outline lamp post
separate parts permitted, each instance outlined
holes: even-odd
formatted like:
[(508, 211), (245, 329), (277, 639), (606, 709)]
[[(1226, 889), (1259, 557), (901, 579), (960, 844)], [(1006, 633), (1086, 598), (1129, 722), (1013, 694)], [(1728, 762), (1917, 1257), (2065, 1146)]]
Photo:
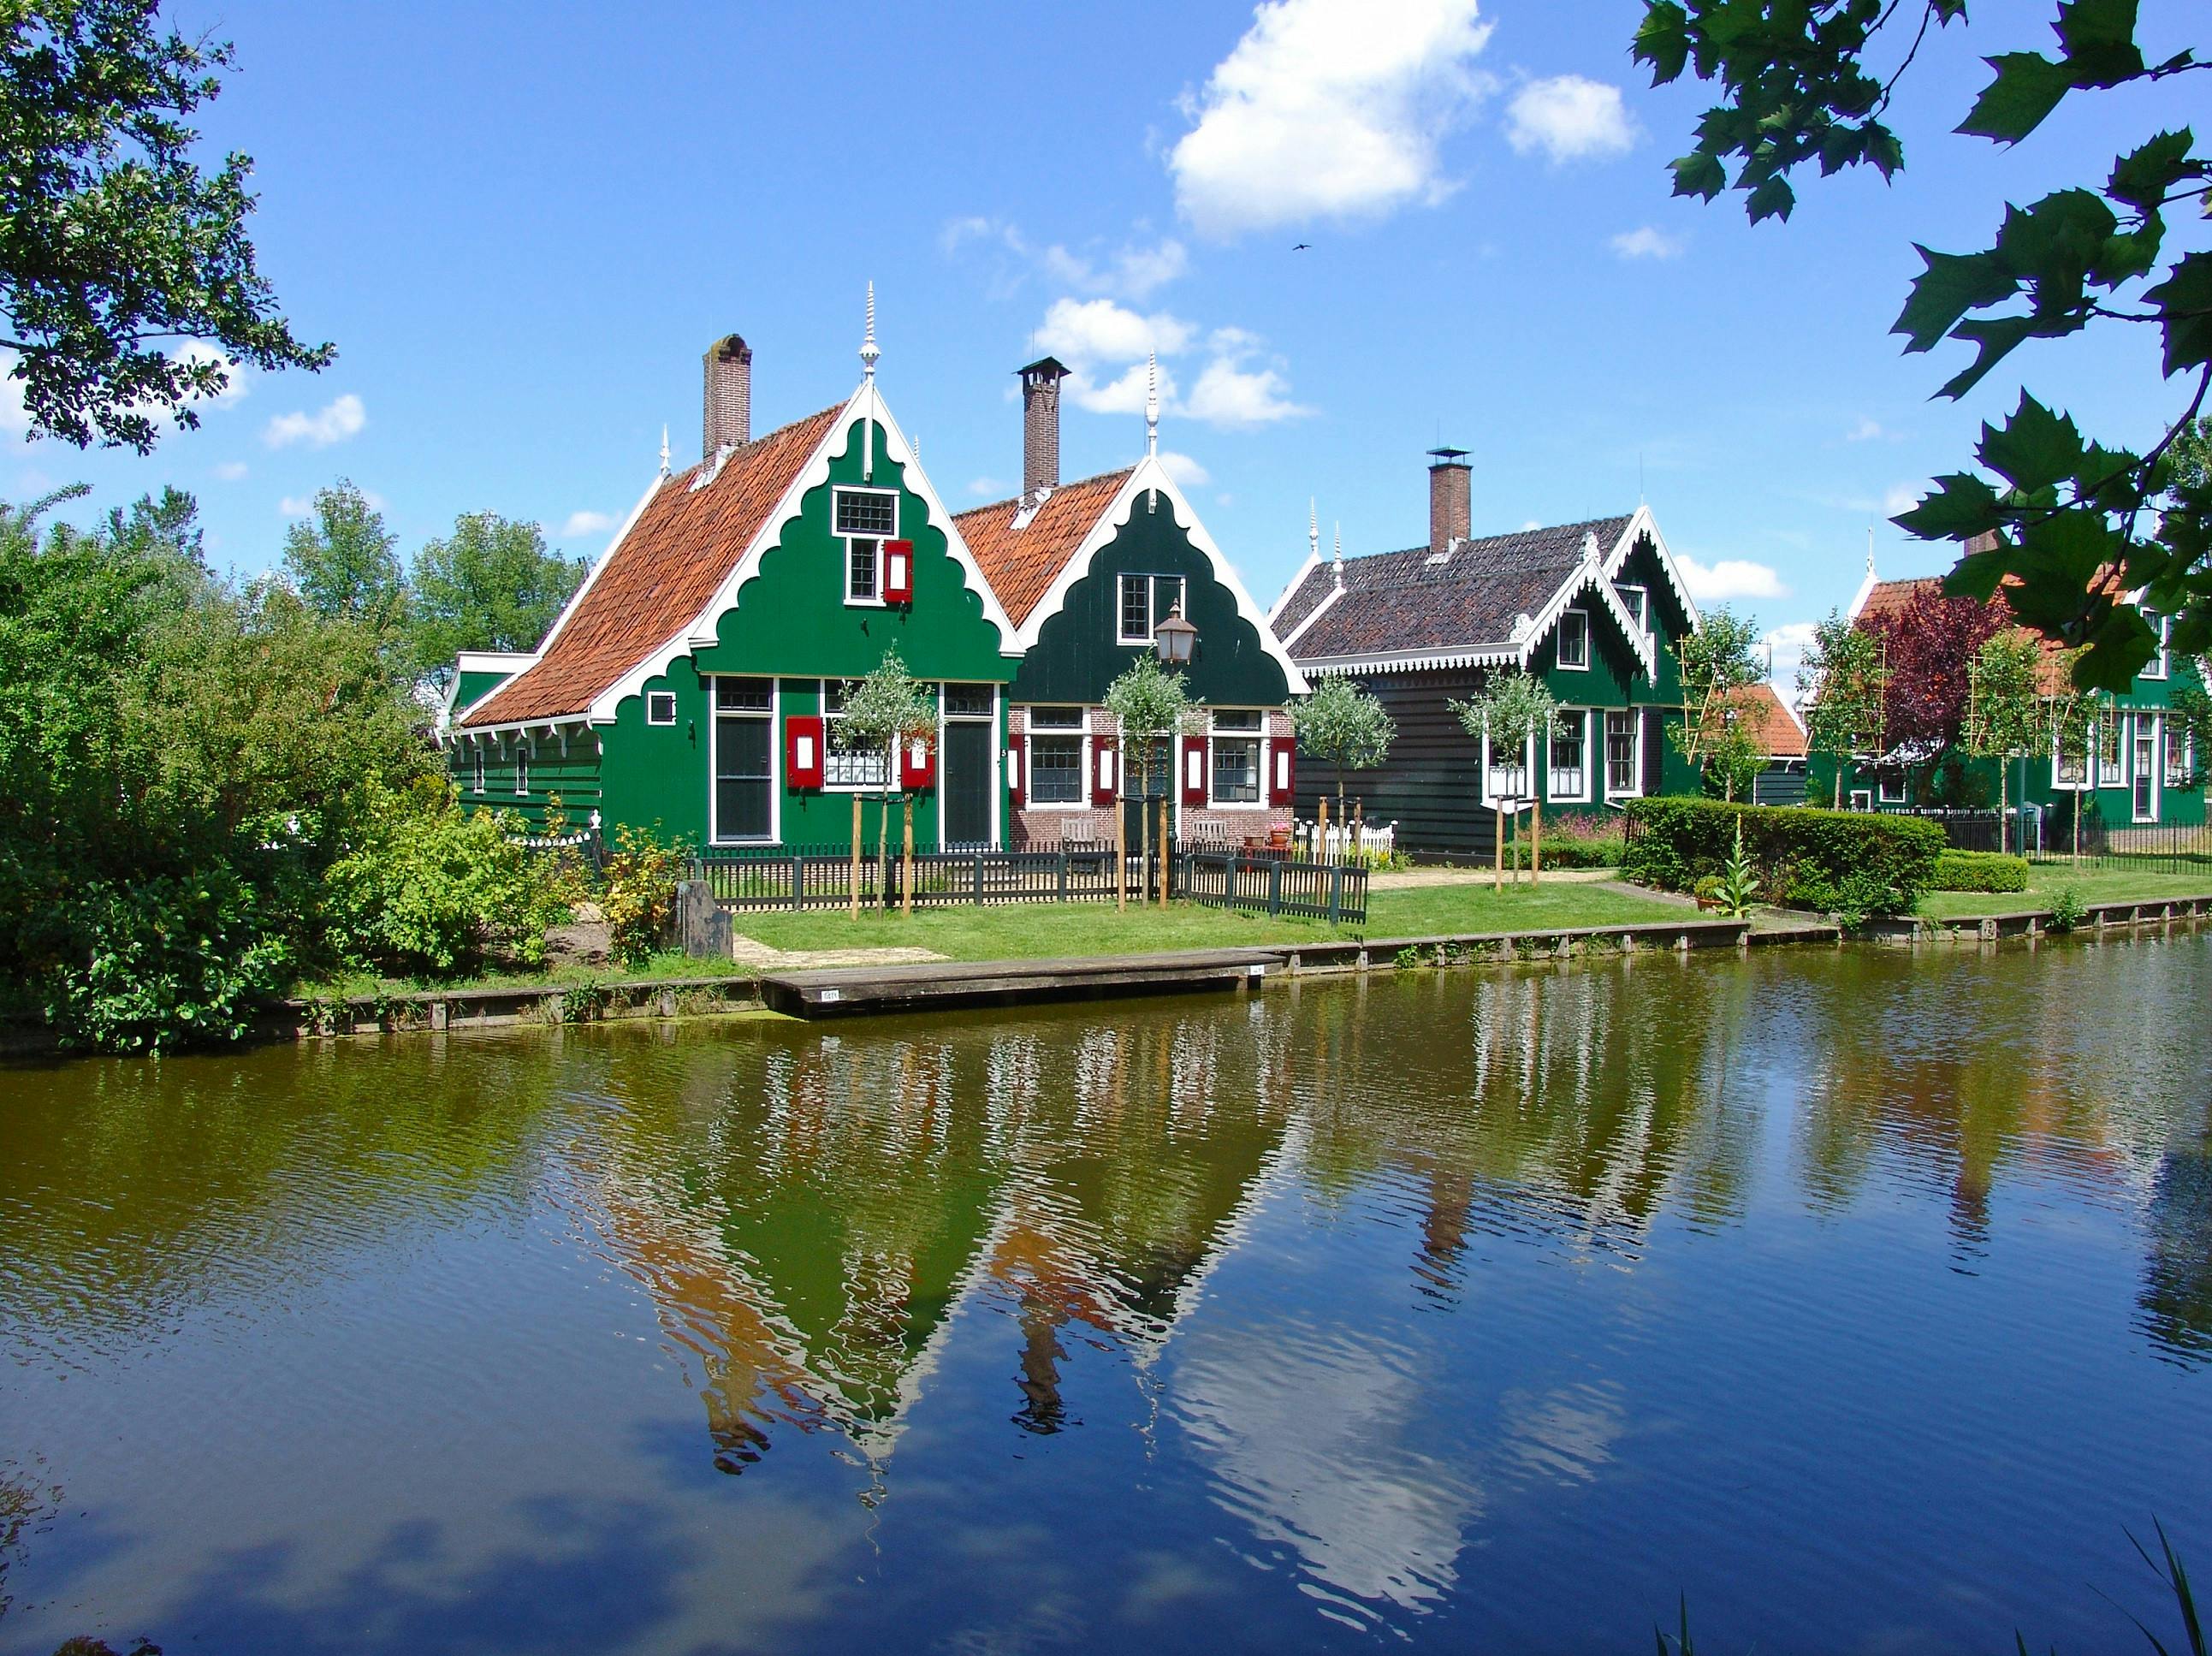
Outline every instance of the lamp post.
[(1171, 607), (1169, 616), (1155, 629), (1154, 638), (1158, 657), (1162, 664), (1170, 667), (1186, 666), (1191, 661), (1197, 637), (1197, 629), (1183, 618), (1179, 603)]

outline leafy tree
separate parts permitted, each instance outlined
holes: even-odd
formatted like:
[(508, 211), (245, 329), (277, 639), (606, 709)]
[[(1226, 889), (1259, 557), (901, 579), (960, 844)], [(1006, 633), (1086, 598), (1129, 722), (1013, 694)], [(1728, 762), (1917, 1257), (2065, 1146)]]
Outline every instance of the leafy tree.
[(1344, 820), (1345, 770), (1369, 769), (1383, 764), (1396, 734), (1395, 724), (1379, 700), (1346, 677), (1332, 676), (1323, 679), (1310, 696), (1290, 709), (1299, 747), (1334, 767), (1340, 822)]
[[(251, 158), (233, 151), (210, 175), (191, 160), (200, 136), (185, 119), (218, 94), (232, 46), (157, 29), (158, 0), (19, 0), (0, 14), (0, 137), (9, 163), (0, 180), (0, 302), (33, 434), (150, 450), (161, 412), (182, 428), (198, 424), (193, 400), (221, 393), (238, 363), (319, 369), (333, 358), (331, 344), (304, 345), (292, 336), (246, 234)], [(191, 340), (211, 341), (221, 349), (172, 350)]]
[(1768, 758), (1756, 733), (1742, 718), (1741, 704), (1733, 703), (1723, 710), (1720, 730), (1711, 738), (1705, 749), (1703, 781), (1707, 793), (1732, 802), (1740, 797), (1751, 798), (1755, 789), (1757, 777), (1765, 770)]
[[(1128, 796), (1127, 780), (1133, 761), (1144, 776), (1154, 774), (1154, 760), (1164, 745), (1179, 731), (1202, 732), (1205, 715), (1202, 699), (1192, 697), (1183, 675), (1166, 671), (1152, 654), (1141, 654), (1108, 687), (1101, 703), (1116, 721), (1121, 740), (1121, 764), (1118, 796), (1125, 801)], [(1148, 811), (1139, 811), (1140, 866), (1149, 870), (1151, 827)], [(1121, 895), (1123, 874), (1116, 871), (1117, 901)]]
[(362, 623), (382, 634), (397, 630), (406, 615), (407, 594), (395, 548), (397, 538), (386, 530), (381, 514), (351, 480), (343, 479), (315, 493), (312, 517), (292, 523), (285, 533), (283, 566), (309, 610), (326, 619), (342, 618)]
[(550, 551), (539, 526), (483, 511), (459, 516), (451, 537), (428, 541), (413, 559), (410, 653), (418, 674), (441, 684), (450, 675), (459, 650), (527, 651), (538, 646), (584, 579), (587, 564)]
[(1802, 660), (1797, 679), (1800, 703), (1805, 710), (1808, 742), (1813, 750), (1836, 758), (1834, 806), (1841, 808), (1844, 761), (1874, 756), (1884, 750), (1883, 720), (1888, 671), (1881, 640), (1875, 633), (1857, 627), (1838, 612), (1815, 624), (1813, 643)]
[[(2158, 641), (2129, 595), (2174, 618), (2174, 648), (2197, 655), (2212, 645), (2212, 487), (2175, 447), (2212, 388), (2212, 253), (2202, 243), (2212, 166), (2186, 125), (2154, 133), (2096, 178), (2005, 210), (1991, 246), (1963, 254), (1919, 248), (1924, 266), (1893, 329), (1916, 353), (1950, 340), (1976, 347), (1976, 359), (1943, 384), (1940, 395), (1961, 398), (2025, 342), (2130, 326), (2155, 330), (2179, 411), (2142, 451), (2086, 439), (2073, 421), (2025, 391), (2002, 427), (1984, 425), (1976, 455), (1985, 474), (1960, 471), (1896, 522), (1920, 538), (1973, 543), (1949, 576), (1953, 593), (1986, 599), (2010, 575), (2013, 608), (2025, 624), (2079, 651), (2072, 669), (2081, 684), (2122, 691), (2154, 654)], [(1825, 174), (1864, 164), (1889, 178), (1905, 161), (1887, 113), (1929, 31), (1968, 22), (1967, 0), (1649, 0), (1632, 50), (1662, 85), (1688, 71), (1718, 84), (1723, 100), (1699, 121), (1694, 148), (1674, 164), (1675, 192), (1711, 200), (1730, 187), (1743, 192), (1751, 220), (1788, 216), (1796, 199), (1790, 175), (1810, 161)], [(2191, 47), (2154, 59), (2139, 40), (2137, 0), (2058, 0), (2053, 10), (2056, 51), (2008, 50), (1986, 59), (1994, 73), (1955, 131), (2008, 146), (2021, 143), (2069, 96), (2126, 88), (2127, 108), (2149, 110), (2153, 87), (2212, 68)], [(1878, 51), (1894, 66), (1879, 75), (1869, 66)], [(2184, 33), (2205, 26), (2193, 12)]]
[(2097, 734), (2109, 706), (2105, 697), (2071, 683), (2047, 703), (2051, 738), (2061, 776), (2070, 774), (2080, 779), (2080, 788), (2073, 794), (2070, 811), (2073, 859), (2078, 864), (2080, 854), (2081, 823), (2085, 801), (2094, 797), (2087, 790), (2088, 773)]
[(1899, 609), (1863, 618), (1859, 624), (1877, 639), (1887, 666), (1881, 727), (1891, 752), (1900, 755), (1907, 769), (1933, 770), (1960, 740), (1971, 699), (1970, 665), (1984, 642), (2012, 623), (2003, 602), (1947, 595), (1932, 584), (1917, 589)]
[[(831, 738), (842, 752), (883, 756), (887, 762), (879, 794), (878, 868), (882, 866), (896, 773), (892, 763), (898, 744), (915, 740), (935, 740), (936, 700), (928, 685), (915, 679), (894, 645), (874, 669), (859, 681), (848, 681), (838, 718), (830, 724)], [(853, 818), (853, 874), (849, 899), (851, 915), (858, 916), (862, 815), (859, 794), (854, 794)], [(908, 856), (902, 866), (902, 898), (910, 910), (911, 886), (911, 816), (908, 806), (906, 841)]]
[[(1518, 672), (1498, 674), (1479, 696), (1466, 702), (1448, 699), (1447, 704), (1468, 734), (1479, 740), (1486, 734), (1493, 747), (1523, 754), (1533, 741), (1537, 749), (1536, 764), (1545, 764), (1546, 750), (1558, 727), (1560, 705), (1540, 680), (1530, 673)], [(1529, 777), (1532, 884), (1540, 879), (1541, 807), (1534, 774)], [(1503, 861), (1501, 832), (1498, 861)]]
[(1963, 734), (1966, 750), (1976, 756), (1996, 760), (1998, 770), (1999, 851), (2008, 849), (2005, 821), (2008, 763), (2042, 752), (2047, 743), (2048, 717), (2044, 705), (2041, 644), (2034, 636), (2017, 629), (2006, 629), (1984, 640), (1970, 667), (1970, 704)]
[(1716, 745), (1727, 740), (1738, 725), (1737, 698), (1763, 679), (1763, 667), (1755, 651), (1759, 636), (1756, 622), (1722, 606), (1706, 614), (1698, 628), (1683, 637), (1677, 653), (1684, 718), (1672, 734), (1679, 748), (1692, 764), (1705, 769)]

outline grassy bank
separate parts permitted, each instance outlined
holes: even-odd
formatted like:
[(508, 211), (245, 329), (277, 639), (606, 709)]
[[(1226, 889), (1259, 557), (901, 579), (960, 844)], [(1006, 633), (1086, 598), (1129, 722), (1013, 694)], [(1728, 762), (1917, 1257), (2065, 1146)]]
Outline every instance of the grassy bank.
[(2032, 864), (2027, 890), (2015, 892), (1929, 892), (1923, 897), (1918, 912), (1929, 918), (1951, 919), (2052, 909), (2061, 891), (2070, 888), (2083, 904), (2160, 901), (2172, 898), (2212, 895), (2212, 872), (2175, 874), (2087, 868), (2076, 871), (2063, 864)]

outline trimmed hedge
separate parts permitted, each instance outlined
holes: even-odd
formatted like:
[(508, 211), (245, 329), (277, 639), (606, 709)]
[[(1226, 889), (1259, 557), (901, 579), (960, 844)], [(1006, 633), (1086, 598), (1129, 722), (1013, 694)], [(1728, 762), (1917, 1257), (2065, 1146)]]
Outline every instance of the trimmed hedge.
[[(1555, 840), (1547, 830), (1541, 843), (1542, 861), (1547, 868), (1618, 868), (1625, 853), (1625, 842), (1618, 836), (1606, 839), (1561, 838)], [(1508, 867), (1525, 869), (1530, 862), (1529, 843), (1525, 837), (1517, 840), (1506, 849), (1504, 860)]]
[(1948, 849), (1938, 858), (1932, 888), (1939, 891), (1961, 892), (2023, 892), (2027, 887), (2029, 866), (2024, 858), (1994, 853)]
[(1911, 912), (1921, 893), (1932, 888), (1938, 862), (1948, 848), (1943, 831), (1934, 823), (1907, 817), (1796, 807), (1747, 807), (1694, 798), (1672, 796), (1634, 801), (1627, 807), (1633, 827), (1621, 866), (1624, 876), (1666, 890), (1691, 891), (1700, 878), (1722, 874), (1733, 851), (1738, 822), (1765, 901), (1847, 915)]

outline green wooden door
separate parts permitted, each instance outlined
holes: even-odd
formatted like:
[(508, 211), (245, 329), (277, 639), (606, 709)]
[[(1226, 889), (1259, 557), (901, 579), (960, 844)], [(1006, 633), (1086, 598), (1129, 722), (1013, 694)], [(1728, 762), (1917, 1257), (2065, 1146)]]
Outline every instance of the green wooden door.
[(947, 721), (942, 734), (939, 782), (944, 843), (949, 846), (969, 846), (989, 843), (992, 837), (992, 770), (994, 724), (978, 721)]

